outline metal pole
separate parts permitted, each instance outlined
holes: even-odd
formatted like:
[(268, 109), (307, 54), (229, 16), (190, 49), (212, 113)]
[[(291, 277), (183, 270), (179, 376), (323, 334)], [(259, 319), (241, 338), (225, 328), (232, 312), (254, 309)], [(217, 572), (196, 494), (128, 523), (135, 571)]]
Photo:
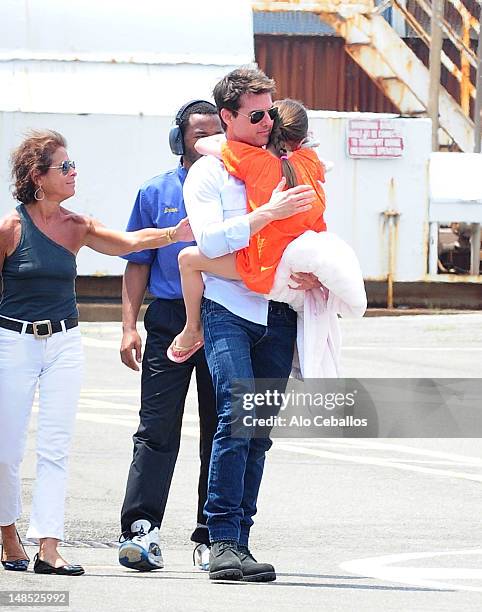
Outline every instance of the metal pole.
[(481, 153), (481, 137), (482, 121), (481, 117), (482, 109), (482, 7), (481, 5), (479, 22), (478, 51), (478, 61), (476, 83), (475, 117), (474, 118), (475, 123), (474, 144), (474, 153)]
[(388, 238), (389, 242), (389, 262), (387, 278), (387, 309), (393, 309), (394, 304), (393, 299), (394, 268), (395, 266), (395, 255), (394, 251), (395, 245), (395, 221), (393, 216), (388, 217), (388, 230), (389, 234)]
[(387, 221), (388, 229), (388, 260), (387, 283), (387, 308), (391, 310), (394, 306), (394, 291), (395, 271), (396, 245), (397, 236), (396, 227), (400, 214), (399, 212), (393, 209), (389, 208), (382, 213)]
[[(476, 92), (474, 124), (474, 153), (481, 153), (481, 135), (482, 121), (481, 117), (482, 111), (482, 5), (480, 11), (479, 25), (478, 48), (477, 55), (478, 57), (476, 83)], [(480, 259), (481, 229), (480, 224), (473, 224), (471, 235), (471, 274), (479, 275), (480, 271)]]
[(471, 245), (471, 261), (470, 274), (475, 275), (479, 275), (480, 271), (480, 257), (481, 235), (481, 229), (480, 224), (474, 222), (471, 226), (471, 235), (470, 239)]
[(439, 145), (438, 135), (439, 125), (439, 99), (441, 66), (441, 55), (443, 39), (442, 36), (441, 21), (444, 11), (444, 0), (433, 0), (432, 5), (431, 32), (430, 52), (429, 63), (430, 75), (428, 105), (428, 113), (432, 120), (432, 151), (438, 151)]
[(432, 221), (429, 227), (429, 274), (433, 276), (437, 275), (438, 271), (438, 249), (439, 227), (439, 223)]

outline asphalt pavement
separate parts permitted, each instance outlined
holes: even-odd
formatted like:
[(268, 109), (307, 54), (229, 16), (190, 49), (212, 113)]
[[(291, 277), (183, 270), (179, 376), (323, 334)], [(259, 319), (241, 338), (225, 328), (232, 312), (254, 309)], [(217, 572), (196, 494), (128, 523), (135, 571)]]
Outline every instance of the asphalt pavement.
[[(69, 604), (48, 609), (80, 612), (129, 611), (233, 611), (244, 610), (289, 611), (308, 610), (370, 612), (410, 611), (480, 611), (482, 582), (481, 510), (482, 490), (482, 447), (479, 439), (401, 439), (349, 439), (341, 438), (277, 439), (268, 457), (250, 544), (257, 559), (275, 564), (279, 579), (272, 584), (214, 583), (192, 565), (192, 546), (189, 539), (195, 520), (199, 440), (194, 387), (190, 391), (185, 413), (181, 448), (162, 530), (162, 549), (166, 568), (152, 573), (137, 573), (121, 567), (117, 561), (118, 519), (132, 448), (131, 436), (136, 430), (140, 375), (126, 369), (119, 361), (120, 324), (116, 323), (83, 323), (82, 330), (86, 354), (86, 376), (77, 418), (77, 428), (70, 461), (70, 482), (66, 513), (66, 543), (63, 552), (68, 560), (85, 565), (87, 575), (75, 578), (36, 576), (31, 569), (26, 573), (0, 572), (0, 591), (69, 591)], [(344, 342), (342, 356), (344, 377), (480, 377), (482, 352), (482, 314), (456, 314), (431, 316), (381, 317), (342, 322)], [(24, 513), (18, 527), (25, 534), (35, 469), (35, 407), (23, 469)], [(21, 606), (32, 611), (44, 607)], [(32, 556), (36, 548), (27, 546)]]

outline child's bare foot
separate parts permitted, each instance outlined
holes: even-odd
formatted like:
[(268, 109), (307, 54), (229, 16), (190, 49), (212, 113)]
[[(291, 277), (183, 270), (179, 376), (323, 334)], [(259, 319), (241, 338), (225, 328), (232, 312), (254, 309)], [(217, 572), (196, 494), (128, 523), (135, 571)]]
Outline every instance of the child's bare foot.
[(198, 350), (203, 346), (204, 342), (201, 328), (195, 328), (193, 329), (185, 327), (182, 331), (173, 341), (168, 349), (167, 354), (169, 359), (177, 363), (182, 363), (188, 359)]

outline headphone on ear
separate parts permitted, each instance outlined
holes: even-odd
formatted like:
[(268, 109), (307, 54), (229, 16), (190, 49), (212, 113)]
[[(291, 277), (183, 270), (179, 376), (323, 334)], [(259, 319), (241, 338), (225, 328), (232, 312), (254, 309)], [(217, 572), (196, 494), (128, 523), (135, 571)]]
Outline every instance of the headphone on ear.
[(212, 103), (202, 99), (195, 99), (183, 105), (178, 111), (175, 118), (175, 125), (172, 126), (169, 133), (169, 143), (171, 151), (174, 155), (181, 156), (185, 154), (184, 144), (182, 132), (180, 126), (185, 112), (191, 107), (199, 103), (207, 103), (216, 108)]

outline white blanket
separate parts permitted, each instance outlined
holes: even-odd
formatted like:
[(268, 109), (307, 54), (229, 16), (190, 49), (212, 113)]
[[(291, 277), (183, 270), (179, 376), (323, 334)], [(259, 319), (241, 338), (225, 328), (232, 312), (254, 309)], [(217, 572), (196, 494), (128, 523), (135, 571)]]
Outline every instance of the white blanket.
[[(341, 342), (338, 315), (345, 317), (362, 317), (367, 307), (367, 299), (362, 274), (358, 260), (352, 248), (335, 234), (328, 232), (317, 233), (312, 231), (307, 231), (288, 245), (278, 266), (273, 287), (267, 299), (288, 303), (298, 313), (297, 344), (292, 374), (297, 377), (310, 378), (327, 378), (339, 376), (339, 362)], [(288, 285), (296, 285), (289, 277), (296, 272), (306, 272), (315, 274), (325, 289), (315, 289), (306, 292), (292, 289)]]

